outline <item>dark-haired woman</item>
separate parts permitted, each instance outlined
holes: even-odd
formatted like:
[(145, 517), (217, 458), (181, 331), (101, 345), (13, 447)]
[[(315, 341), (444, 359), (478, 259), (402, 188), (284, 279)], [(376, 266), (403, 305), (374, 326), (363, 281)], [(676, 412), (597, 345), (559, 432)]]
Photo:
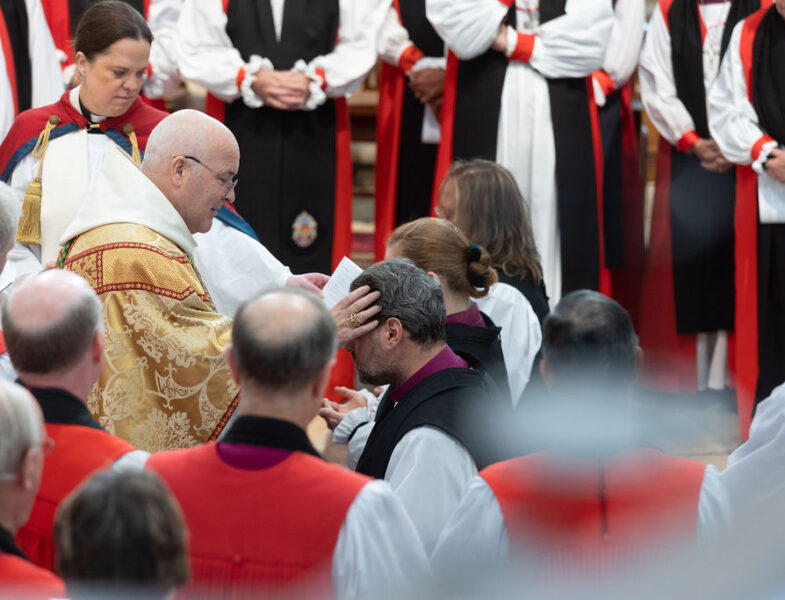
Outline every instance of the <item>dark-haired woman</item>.
[(31, 254), (44, 264), (56, 261), (61, 235), (81, 206), (81, 200), (108, 152), (118, 145), (139, 163), (150, 131), (166, 114), (143, 103), (139, 96), (147, 71), (152, 35), (142, 16), (126, 3), (114, 0), (95, 4), (83, 14), (74, 38), (75, 62), (82, 84), (63, 95), (57, 103), (20, 114), (0, 147), (0, 178), (11, 185), (23, 206), (17, 237), (18, 242), (26, 245), (28, 261)]

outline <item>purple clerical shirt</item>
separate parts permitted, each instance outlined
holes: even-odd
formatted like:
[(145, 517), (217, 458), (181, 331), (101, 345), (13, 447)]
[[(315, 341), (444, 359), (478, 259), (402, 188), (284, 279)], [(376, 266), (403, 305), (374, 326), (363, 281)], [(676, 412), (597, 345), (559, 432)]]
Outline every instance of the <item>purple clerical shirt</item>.
[(293, 451), (276, 448), (247, 444), (242, 444), (222, 442), (216, 443), (216, 450), (222, 461), (231, 466), (239, 469), (250, 470), (258, 470), (272, 467), (281, 462), (291, 455)]
[(470, 308), (464, 311), (452, 314), (447, 316), (445, 322), (448, 324), (453, 323), (457, 323), (475, 327), (487, 327), (484, 321), (478, 305), (472, 302)]
[(445, 344), (444, 348), (433, 358), (414, 374), (401, 384), (390, 390), (390, 399), (396, 404), (410, 391), (418, 384), (427, 377), (442, 370), (450, 368), (469, 368), (468, 363), (456, 354)]

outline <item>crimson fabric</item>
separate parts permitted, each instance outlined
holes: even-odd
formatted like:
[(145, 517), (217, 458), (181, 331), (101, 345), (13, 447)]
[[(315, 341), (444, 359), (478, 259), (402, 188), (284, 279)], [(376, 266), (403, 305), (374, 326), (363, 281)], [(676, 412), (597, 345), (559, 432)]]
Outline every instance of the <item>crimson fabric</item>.
[[(97, 2), (97, 0), (41, 0), (48, 25), (56, 48), (64, 53), (67, 57), (66, 66), (73, 63), (72, 36), (80, 17), (89, 6)], [(126, 0), (127, 3), (142, 13), (146, 20), (148, 16), (150, 0)]]
[(4, 340), (4, 336), (2, 330), (0, 330), (0, 354), (4, 354), (7, 350), (6, 345)]
[(64, 583), (52, 573), (14, 555), (0, 552), (0, 591), (5, 598), (15, 598), (23, 600), (47, 600), (53, 598), (64, 598), (66, 594)]
[(579, 457), (547, 451), (513, 459), (490, 466), (480, 473), (494, 493), (502, 512), (512, 553), (524, 553), (542, 560), (557, 571), (584, 567), (600, 577), (616, 560), (639, 558), (675, 543), (696, 540), (698, 506), (705, 465), (698, 462), (666, 455), (652, 449), (634, 448), (602, 458)]
[(431, 207), (433, 216), (435, 216), (435, 209), (438, 204), (440, 187), (452, 163), (453, 151), (453, 127), (457, 97), (457, 83), (459, 60), (452, 51), (448, 51), (444, 88), (440, 119), (441, 134), (436, 163)]
[[(71, 125), (72, 129), (84, 127), (88, 124), (87, 119), (70, 103), (69, 96), (70, 92), (66, 92), (57, 103), (26, 111), (17, 118), (0, 146), (0, 172), (4, 181), (8, 180), (16, 163), (32, 151), (35, 141), (45, 127), (50, 116), (56, 115), (61, 118), (61, 123), (52, 133), (52, 137), (57, 137), (58, 130)], [(150, 107), (137, 97), (129, 109), (122, 115), (104, 120), (100, 124), (101, 131), (108, 133), (117, 141), (122, 137), (130, 155), (130, 143), (121, 132), (125, 124), (132, 125), (141, 151), (144, 151), (148, 137), (153, 128), (167, 115), (163, 112)]]
[(34, 564), (50, 570), (54, 568), (52, 537), (55, 512), (61, 501), (75, 488), (95, 471), (109, 466), (121, 456), (136, 449), (128, 443), (101, 430), (77, 425), (46, 424), (47, 435), (55, 441), (55, 451), (45, 459), (41, 483), (28, 521), (18, 532), (16, 538), (18, 544)]
[(352, 502), (369, 479), (301, 452), (294, 452), (286, 459), (269, 468), (251, 471), (232, 468), (219, 459), (214, 442), (197, 447), (152, 455), (146, 466), (159, 474), (166, 482), (179, 502), (189, 531), (189, 555), (192, 573), (192, 585), (183, 592), (184, 596), (196, 591), (211, 598), (244, 598), (243, 589), (251, 597), (258, 597), (262, 589), (269, 592), (291, 590), (295, 586), (306, 586), (323, 596), (332, 596), (331, 574), (332, 558), (340, 531)]

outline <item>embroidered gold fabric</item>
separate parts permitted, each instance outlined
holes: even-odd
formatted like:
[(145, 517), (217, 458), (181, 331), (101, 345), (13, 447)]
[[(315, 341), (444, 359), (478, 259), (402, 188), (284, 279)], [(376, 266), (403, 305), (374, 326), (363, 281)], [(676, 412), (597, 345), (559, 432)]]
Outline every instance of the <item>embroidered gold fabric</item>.
[(223, 351), (231, 336), (231, 319), (215, 312), (208, 294), (188, 257), (177, 245), (150, 229), (140, 225), (120, 223), (98, 227), (77, 237), (70, 249), (63, 267), (81, 275), (94, 287), (102, 302), (106, 342), (104, 370), (89, 399), (88, 408), (106, 430), (149, 452), (192, 446), (218, 436), (234, 408), (238, 391), (223, 357)]

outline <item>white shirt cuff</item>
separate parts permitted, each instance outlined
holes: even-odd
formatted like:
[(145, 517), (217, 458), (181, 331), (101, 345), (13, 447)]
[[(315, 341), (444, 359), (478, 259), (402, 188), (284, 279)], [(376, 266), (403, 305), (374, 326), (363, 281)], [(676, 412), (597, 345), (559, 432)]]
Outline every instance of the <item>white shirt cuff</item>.
[(252, 55), (249, 61), (245, 66), (245, 75), (240, 86), (240, 90), (243, 101), (249, 108), (261, 108), (264, 104), (263, 100), (256, 94), (252, 88), (255, 78), (256, 73), (262, 69), (266, 69), (273, 70), (273, 64), (269, 59), (263, 58), (258, 55)]
[(507, 38), (507, 42), (505, 54), (508, 58), (513, 54), (517, 45), (518, 41), (518, 32), (515, 28), (508, 25), (506, 28)]
[(764, 164), (769, 157), (773, 149), (778, 148), (778, 143), (775, 141), (765, 142), (762, 147), (757, 160), (752, 163), (752, 167), (756, 173), (761, 174), (765, 173)]
[(300, 59), (295, 64), (292, 71), (305, 74), (310, 79), (309, 88), (309, 94), (303, 103), (302, 108), (305, 110), (313, 110), (324, 104), (327, 98), (326, 94), (322, 87), (325, 83), (321, 76), (316, 72), (316, 68), (312, 65), (307, 65), (304, 60)]
[(435, 69), (439, 69), (446, 70), (446, 57), (423, 57), (418, 60), (413, 67), (411, 71), (417, 71), (428, 68)]
[(347, 444), (352, 433), (360, 426), (373, 420), (368, 407), (360, 407), (349, 412), (336, 427), (333, 433), (333, 442), (337, 444)]

